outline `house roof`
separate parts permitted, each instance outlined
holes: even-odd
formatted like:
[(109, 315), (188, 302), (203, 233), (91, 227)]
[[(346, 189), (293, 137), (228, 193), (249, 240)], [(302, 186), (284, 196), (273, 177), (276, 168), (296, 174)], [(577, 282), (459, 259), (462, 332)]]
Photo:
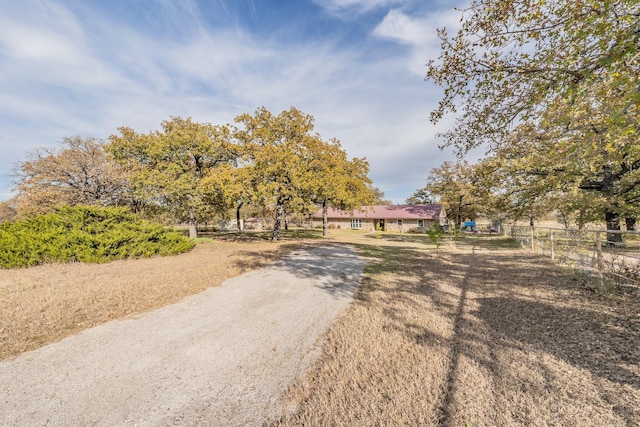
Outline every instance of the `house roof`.
[[(435, 219), (439, 218), (442, 208), (441, 204), (429, 204), (425, 205), (385, 205), (363, 206), (359, 209), (352, 211), (345, 211), (329, 208), (327, 214), (328, 218), (339, 219), (361, 218), (376, 219)], [(322, 208), (313, 213), (313, 218), (322, 219)]]

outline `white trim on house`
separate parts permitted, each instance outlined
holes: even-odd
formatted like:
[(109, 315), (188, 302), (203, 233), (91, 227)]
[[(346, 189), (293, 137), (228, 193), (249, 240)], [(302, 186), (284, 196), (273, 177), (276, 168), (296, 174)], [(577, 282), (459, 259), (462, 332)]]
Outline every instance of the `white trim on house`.
[[(446, 226), (446, 213), (441, 205), (378, 205), (376, 206), (366, 206), (350, 211), (342, 211), (330, 208), (327, 212), (327, 220), (330, 228), (338, 228), (371, 231), (375, 231), (381, 228), (386, 231), (405, 232), (426, 232), (434, 224)], [(312, 215), (313, 226), (322, 227), (322, 208)]]

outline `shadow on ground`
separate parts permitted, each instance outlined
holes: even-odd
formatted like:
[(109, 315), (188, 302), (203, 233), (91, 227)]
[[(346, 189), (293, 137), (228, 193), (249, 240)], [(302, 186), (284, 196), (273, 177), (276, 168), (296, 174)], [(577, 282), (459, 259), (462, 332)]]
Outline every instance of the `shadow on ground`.
[(305, 279), (314, 279), (316, 286), (332, 294), (343, 296), (352, 294), (357, 287), (364, 267), (364, 260), (353, 247), (336, 244), (315, 244), (289, 243), (268, 252), (243, 251), (238, 253), (239, 258), (235, 263), (243, 269), (250, 270), (267, 266), (271, 269), (287, 272), (297, 277)]
[[(397, 287), (386, 290), (385, 309), (388, 316), (404, 322), (404, 332), (418, 343), (433, 345), (447, 340), (431, 331), (408, 320), (398, 318), (397, 304), (411, 304), (416, 296), (429, 297), (435, 304), (436, 310), (454, 321), (454, 335), (449, 344), (452, 353), (448, 387), (441, 420), (446, 424), (452, 399), (453, 383), (459, 381), (458, 362), (461, 356), (473, 360), (493, 375), (495, 383), (501, 383), (504, 370), (496, 356), (502, 349), (518, 349), (526, 353), (537, 352), (552, 356), (578, 369), (588, 371), (597, 381), (604, 380), (613, 384), (600, 387), (600, 397), (631, 425), (640, 425), (639, 393), (640, 389), (640, 318), (637, 312), (638, 303), (615, 295), (595, 295), (586, 284), (579, 281), (571, 270), (550, 264), (549, 260), (518, 251), (486, 251), (486, 249), (510, 249), (514, 244), (508, 239), (487, 240), (468, 238), (457, 244), (466, 251), (449, 251), (440, 255), (406, 247), (400, 249), (382, 245), (360, 245), (361, 251), (374, 261), (367, 269), (369, 274), (390, 273), (396, 275)], [(437, 284), (445, 278), (456, 284), (454, 289), (445, 290)], [(359, 297), (367, 300), (366, 284)], [(561, 389), (548, 392), (562, 393)]]

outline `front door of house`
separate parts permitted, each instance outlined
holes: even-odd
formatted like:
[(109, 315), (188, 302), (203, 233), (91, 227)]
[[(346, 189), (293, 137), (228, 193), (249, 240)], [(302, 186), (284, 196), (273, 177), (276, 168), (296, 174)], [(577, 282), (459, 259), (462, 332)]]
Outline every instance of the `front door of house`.
[(376, 221), (376, 230), (385, 231), (385, 221), (384, 219), (380, 219)]

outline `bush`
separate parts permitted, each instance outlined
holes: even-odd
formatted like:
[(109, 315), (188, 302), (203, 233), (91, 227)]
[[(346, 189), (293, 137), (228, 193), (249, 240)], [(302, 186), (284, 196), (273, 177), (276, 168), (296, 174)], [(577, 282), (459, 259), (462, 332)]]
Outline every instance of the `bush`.
[(442, 243), (443, 236), (443, 232), (441, 228), (438, 223), (433, 223), (433, 224), (427, 231), (428, 236), (431, 242), (436, 245), (436, 248), (439, 249), (439, 248)]
[(172, 255), (189, 251), (195, 244), (176, 231), (141, 219), (122, 208), (110, 208), (79, 206), (58, 208), (52, 213), (14, 222), (7, 222), (0, 224), (0, 268), (8, 268), (23, 267), (52, 262), (79, 262), (102, 263), (117, 259), (145, 257), (156, 255)]

